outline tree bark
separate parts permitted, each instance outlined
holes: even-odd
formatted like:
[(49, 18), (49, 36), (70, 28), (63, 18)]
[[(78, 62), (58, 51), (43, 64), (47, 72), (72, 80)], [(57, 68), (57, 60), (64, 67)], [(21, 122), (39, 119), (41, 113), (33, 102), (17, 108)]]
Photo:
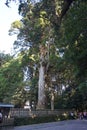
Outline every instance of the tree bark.
[(44, 67), (41, 63), (39, 70), (39, 76), (38, 89), (38, 100), (37, 109), (45, 109), (45, 78), (44, 73), (45, 75), (44, 71)]
[(45, 59), (45, 47), (44, 46), (40, 46), (40, 62), (39, 75), (38, 89), (38, 100), (37, 109), (45, 109), (45, 104), (46, 100), (45, 102), (46, 97), (45, 92), (45, 63), (44, 65)]
[(55, 93), (51, 92), (51, 110), (54, 110), (54, 94)]

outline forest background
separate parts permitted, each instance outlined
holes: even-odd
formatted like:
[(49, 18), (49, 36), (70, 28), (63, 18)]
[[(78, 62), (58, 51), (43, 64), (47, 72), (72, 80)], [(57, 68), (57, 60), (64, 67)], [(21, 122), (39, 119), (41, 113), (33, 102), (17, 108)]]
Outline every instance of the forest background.
[[(35, 108), (42, 109), (49, 108), (54, 109), (73, 108), (77, 110), (81, 109), (87, 109), (87, 60), (86, 62), (87, 56), (87, 1), (85, 0), (41, 0), (37, 1), (33, 0), (26, 1), (19, 1), (20, 3), (18, 8), (20, 16), (22, 16), (21, 20), (13, 21), (9, 30), (9, 35), (17, 34), (17, 39), (14, 43), (15, 54), (13, 55), (8, 54), (0, 53), (0, 102), (11, 103), (15, 105), (15, 107), (23, 107), (28, 99), (31, 107), (31, 109), (34, 103)], [(9, 8), (10, 1), (11, 0), (6, 0), (6, 4)]]

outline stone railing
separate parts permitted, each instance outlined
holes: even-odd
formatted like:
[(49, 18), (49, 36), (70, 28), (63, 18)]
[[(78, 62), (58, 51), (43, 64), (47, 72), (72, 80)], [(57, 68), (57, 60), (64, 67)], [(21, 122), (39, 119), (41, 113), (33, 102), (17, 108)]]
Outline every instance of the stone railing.
[(34, 110), (32, 111), (28, 109), (18, 108), (12, 108), (10, 111), (8, 116), (11, 117), (35, 117), (39, 116), (37, 117), (44, 116), (50, 115), (48, 116), (53, 115), (69, 114), (71, 112), (73, 111), (71, 110), (64, 110), (66, 109), (62, 110), (52, 110), (54, 111), (50, 110), (46, 109), (48, 110)]

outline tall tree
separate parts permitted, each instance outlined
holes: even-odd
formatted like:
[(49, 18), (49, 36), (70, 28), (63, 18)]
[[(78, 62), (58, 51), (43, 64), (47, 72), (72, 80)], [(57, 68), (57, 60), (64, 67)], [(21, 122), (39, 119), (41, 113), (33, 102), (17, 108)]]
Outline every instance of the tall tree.
[[(36, 69), (39, 68), (38, 75), (39, 79), (39, 90), (38, 108), (42, 109), (43, 108), (45, 107), (44, 102), (45, 104), (45, 93), (44, 89), (45, 85), (47, 85), (45, 76), (52, 77), (48, 75), (52, 74), (47, 72), (52, 69), (49, 67), (53, 67), (52, 75), (56, 74), (57, 78), (59, 73), (60, 74), (59, 78), (62, 82), (66, 87), (68, 83), (69, 86), (75, 85), (74, 86), (78, 85), (82, 86), (85, 81), (85, 85), (86, 83), (86, 74), (87, 76), (86, 69), (86, 61), (85, 63), (86, 55), (86, 50), (84, 53), (83, 49), (84, 50), (86, 46), (87, 45), (82, 43), (85, 42), (86, 44), (86, 23), (84, 24), (86, 14), (85, 9), (86, 11), (86, 1), (79, 0), (73, 1), (75, 0), (61, 0), (63, 1), (57, 0), (59, 1), (55, 0), (54, 1), (50, 0), (43, 0), (32, 4), (27, 2), (28, 3), (20, 3), (19, 10), (20, 14), (21, 12), (23, 16), (22, 22), (23, 26), (21, 26), (20, 31), (18, 35), (18, 41), (15, 42), (15, 47), (17, 47), (21, 45), (21, 50), (28, 52), (29, 58), (31, 59), (29, 63), (29, 65), (34, 67), (37, 66)], [(51, 65), (53, 61), (58, 61), (59, 59), (58, 65), (57, 63), (52, 65)], [(60, 58), (60, 54), (62, 51), (62, 58)], [(40, 99), (40, 98), (43, 93), (43, 98)], [(70, 73), (72, 73), (72, 76), (70, 76)], [(78, 76), (78, 80), (77, 81), (77, 77), (74, 76)], [(41, 72), (43, 74), (40, 76)], [(51, 79), (50, 81), (49, 79), (50, 83), (51, 85)], [(41, 93), (42, 89), (43, 91), (41, 95)], [(82, 76), (82, 72), (84, 72), (83, 74)], [(62, 65), (59, 64), (62, 63)], [(60, 42), (59, 40), (60, 37)], [(49, 43), (51, 44), (46, 44)], [(54, 54), (51, 53), (53, 52)], [(60, 70), (62, 69), (63, 71)], [(66, 77), (67, 74), (67, 79)]]
[[(64, 12), (63, 10), (65, 10), (65, 14), (69, 7), (72, 2), (73, 1), (68, 2), (70, 1), (54, 1), (54, 4), (53, 2), (49, 0), (50, 1), (42, 1), (35, 4), (34, 5), (29, 3), (29, 6), (28, 3), (25, 9), (25, 3), (21, 3), (19, 7), (19, 12), (22, 13), (23, 17), (24, 17), (22, 20), (23, 25), (21, 29), (20, 27), (20, 32), (18, 36), (18, 41), (15, 42), (15, 45), (16, 47), (21, 45), (23, 50), (23, 47), (28, 46), (29, 48), (29, 54), (30, 58), (32, 57), (34, 61), (32, 65), (35, 66), (33, 65), (37, 64), (37, 60), (39, 63), (39, 58), (40, 60), (40, 64), (38, 65), (39, 69), (39, 81), (38, 88), (39, 86), (38, 93), (38, 104), (37, 108), (41, 109), (45, 108), (45, 87), (46, 83), (45, 82), (45, 75), (47, 75), (46, 73), (48, 70), (50, 61), (49, 63), (49, 61), (52, 54), (50, 51), (50, 50), (56, 54), (54, 55), (58, 55), (60, 54), (56, 53), (56, 48), (54, 43), (55, 39), (54, 29), (56, 29), (57, 28), (59, 31), (59, 28), (56, 27), (59, 27), (60, 26), (60, 22), (63, 16), (64, 16)], [(62, 11), (62, 5), (66, 6), (64, 8)], [(51, 50), (53, 49), (55, 49), (55, 51)], [(60, 3), (60, 7), (59, 5)], [(20, 42), (21, 40), (21, 44)], [(51, 45), (52, 44), (54, 45)]]

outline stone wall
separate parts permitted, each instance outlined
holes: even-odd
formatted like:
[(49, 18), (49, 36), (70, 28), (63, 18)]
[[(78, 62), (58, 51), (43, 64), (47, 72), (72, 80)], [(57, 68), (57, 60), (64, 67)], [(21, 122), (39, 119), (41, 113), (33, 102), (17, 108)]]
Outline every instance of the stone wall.
[(52, 110), (54, 111), (50, 110), (34, 110), (32, 111), (28, 109), (18, 108), (12, 108), (9, 113), (9, 117), (34, 117), (39, 116), (37, 117), (44, 116), (50, 115), (48, 116), (52, 115), (56, 115), (67, 114), (71, 112), (73, 110)]

